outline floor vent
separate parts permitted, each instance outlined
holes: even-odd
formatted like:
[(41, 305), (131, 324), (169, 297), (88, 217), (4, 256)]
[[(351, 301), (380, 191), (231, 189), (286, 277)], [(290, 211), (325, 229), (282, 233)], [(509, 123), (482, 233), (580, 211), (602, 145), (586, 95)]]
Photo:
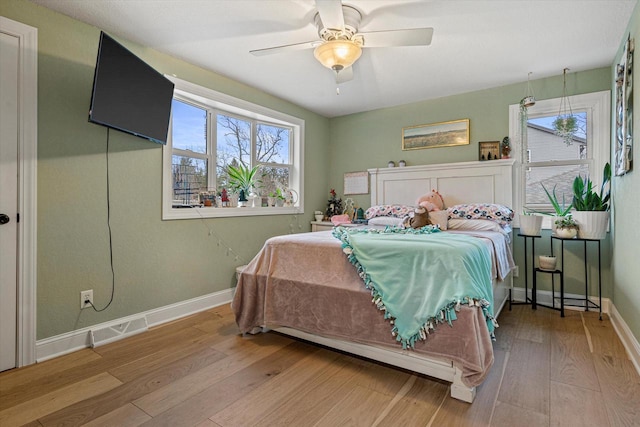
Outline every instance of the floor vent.
[(93, 330), (90, 331), (91, 347), (95, 347), (119, 340), (124, 338), (130, 336), (146, 331), (148, 328), (146, 317), (140, 317), (129, 321)]

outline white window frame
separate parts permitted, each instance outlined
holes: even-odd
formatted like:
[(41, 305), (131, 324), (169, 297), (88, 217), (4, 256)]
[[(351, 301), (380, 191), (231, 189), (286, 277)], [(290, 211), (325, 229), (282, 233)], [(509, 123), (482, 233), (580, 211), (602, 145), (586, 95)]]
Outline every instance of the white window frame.
[[(590, 177), (597, 189), (599, 188), (605, 163), (610, 161), (611, 115), (611, 94), (609, 90), (572, 96), (568, 97), (573, 111), (587, 111), (587, 145), (589, 172)], [(515, 213), (514, 227), (519, 228), (519, 213), (523, 213), (525, 187), (526, 181), (524, 177), (527, 167), (527, 153), (520, 131), (520, 104), (511, 104), (509, 108), (509, 134), (513, 148), (513, 154), (515, 159), (513, 176), (514, 182), (514, 204), (513, 208)], [(535, 105), (528, 109), (528, 117), (557, 114), (559, 108), (560, 98), (544, 100), (537, 100)], [(543, 219), (542, 228), (551, 229), (553, 217), (545, 215)], [(561, 165), (561, 162), (549, 162), (549, 165)]]
[(162, 220), (226, 217), (237, 217), (271, 215), (296, 214), (304, 213), (304, 138), (305, 120), (239, 99), (180, 79), (173, 76), (165, 75), (175, 84), (174, 96), (179, 99), (193, 102), (202, 106), (218, 110), (221, 113), (275, 125), (291, 128), (290, 153), (290, 188), (298, 192), (298, 199), (293, 207), (280, 207), (207, 208), (172, 208), (172, 171), (171, 167), (173, 151), (171, 137), (171, 128), (168, 133), (167, 144), (163, 146), (162, 213)]

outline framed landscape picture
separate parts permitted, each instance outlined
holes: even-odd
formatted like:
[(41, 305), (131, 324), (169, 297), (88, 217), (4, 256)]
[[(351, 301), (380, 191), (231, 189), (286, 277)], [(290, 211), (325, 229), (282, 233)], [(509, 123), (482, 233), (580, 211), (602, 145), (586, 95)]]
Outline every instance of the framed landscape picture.
[(460, 120), (408, 127), (402, 129), (402, 150), (407, 150), (442, 147), (462, 145), (469, 145), (469, 119), (462, 119)]

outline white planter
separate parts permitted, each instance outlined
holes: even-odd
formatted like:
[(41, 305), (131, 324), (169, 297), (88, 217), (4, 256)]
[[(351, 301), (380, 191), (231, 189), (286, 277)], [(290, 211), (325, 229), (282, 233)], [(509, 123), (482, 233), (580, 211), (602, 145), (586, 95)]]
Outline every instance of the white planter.
[(539, 268), (546, 270), (554, 270), (556, 269), (556, 265), (557, 259), (555, 256), (545, 256), (541, 255), (540, 257), (539, 255)]
[(607, 229), (609, 217), (609, 211), (575, 211), (572, 215), (575, 220), (579, 224), (578, 237), (582, 239), (586, 239), (601, 240), (606, 238)]
[(541, 227), (543, 218), (541, 215), (526, 215), (522, 214), (519, 216), (520, 222), (520, 234), (531, 236), (540, 234)]
[(575, 237), (576, 237), (577, 233), (578, 233), (576, 228), (570, 227), (572, 228), (566, 227), (568, 228), (556, 228), (554, 234), (558, 237), (565, 239), (571, 239)]

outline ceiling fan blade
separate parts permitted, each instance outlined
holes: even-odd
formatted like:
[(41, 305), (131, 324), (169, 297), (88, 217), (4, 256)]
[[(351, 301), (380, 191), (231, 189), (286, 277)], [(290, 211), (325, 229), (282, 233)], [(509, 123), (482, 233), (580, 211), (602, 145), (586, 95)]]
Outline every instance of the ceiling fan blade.
[(319, 15), (324, 27), (328, 28), (341, 30), (344, 29), (344, 18), (341, 0), (316, 0), (316, 6)]
[(415, 28), (417, 29), (393, 30), (389, 30), (370, 32), (360, 33), (357, 35), (362, 35), (364, 39), (363, 47), (380, 47), (403, 46), (425, 46), (431, 44), (433, 33), (433, 28)]
[(251, 50), (250, 53), (256, 56), (263, 56), (267, 55), (293, 51), (314, 48), (322, 43), (322, 41), (316, 40), (306, 42), (279, 46), (261, 49)]
[(353, 67), (351, 66), (347, 67), (342, 70), (338, 72), (336, 72), (336, 83), (339, 84), (349, 81), (353, 79)]

